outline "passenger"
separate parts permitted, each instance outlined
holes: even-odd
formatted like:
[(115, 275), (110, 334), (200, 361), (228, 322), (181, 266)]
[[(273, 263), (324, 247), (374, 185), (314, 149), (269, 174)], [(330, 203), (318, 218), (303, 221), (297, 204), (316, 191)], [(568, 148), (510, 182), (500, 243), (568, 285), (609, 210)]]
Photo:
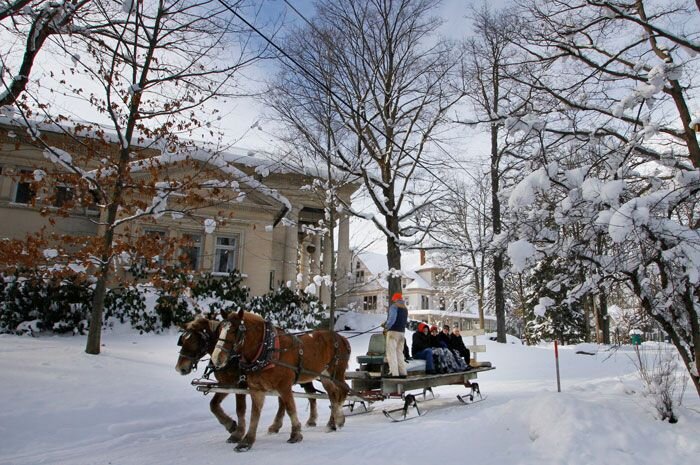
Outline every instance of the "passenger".
[(470, 359), (470, 351), (465, 345), (458, 327), (455, 327), (450, 337), (450, 348), (454, 351), (458, 352), (465, 361), (469, 367)]
[(417, 331), (414, 332), (412, 340), (412, 354), (414, 359), (421, 359), (426, 361), (426, 374), (434, 374), (435, 372), (433, 358), (433, 352), (430, 340), (430, 327), (424, 323), (419, 323)]
[(450, 348), (450, 331), (449, 333), (450, 328), (449, 325), (444, 325), (441, 332), (438, 335), (438, 340), (441, 348)]
[(430, 343), (431, 347), (436, 348), (447, 348), (447, 346), (443, 346), (440, 342), (438, 335), (438, 329), (437, 325), (434, 325), (430, 326)]
[(395, 378), (405, 378), (407, 375), (407, 365), (404, 357), (405, 331), (408, 318), (407, 308), (400, 293), (394, 293), (392, 297), (392, 304), (389, 309), (387, 320), (384, 324), (386, 332), (386, 340), (385, 353), (389, 367), (389, 376)]

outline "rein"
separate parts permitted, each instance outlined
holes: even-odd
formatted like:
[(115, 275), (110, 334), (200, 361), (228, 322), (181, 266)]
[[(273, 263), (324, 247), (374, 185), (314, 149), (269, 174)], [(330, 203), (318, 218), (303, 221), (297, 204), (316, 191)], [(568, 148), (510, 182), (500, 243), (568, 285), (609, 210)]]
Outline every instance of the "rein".
[(345, 330), (336, 331), (334, 332), (343, 333), (351, 333), (354, 335), (350, 336), (346, 336), (346, 339), (350, 339), (356, 337), (366, 334), (371, 333), (376, 330), (382, 327), (382, 325), (377, 326), (365, 331), (361, 331)]

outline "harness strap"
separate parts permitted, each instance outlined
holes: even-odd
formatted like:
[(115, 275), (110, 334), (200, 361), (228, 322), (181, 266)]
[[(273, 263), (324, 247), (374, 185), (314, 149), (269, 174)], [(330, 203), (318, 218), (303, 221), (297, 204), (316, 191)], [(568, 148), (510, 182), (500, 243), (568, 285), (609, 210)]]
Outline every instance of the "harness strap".
[(240, 369), (245, 372), (256, 372), (272, 367), (275, 359), (279, 357), (279, 340), (272, 322), (267, 321), (264, 326), (263, 335), (260, 345), (256, 354), (251, 361), (246, 361), (241, 353), (239, 365)]

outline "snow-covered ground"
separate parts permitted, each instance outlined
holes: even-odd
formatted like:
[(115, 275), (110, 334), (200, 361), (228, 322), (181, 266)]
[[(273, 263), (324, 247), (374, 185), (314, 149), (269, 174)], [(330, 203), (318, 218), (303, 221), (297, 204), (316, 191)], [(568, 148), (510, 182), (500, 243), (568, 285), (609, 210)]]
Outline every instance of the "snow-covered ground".
[[(92, 464), (96, 465), (255, 464), (435, 464), (437, 459), (445, 463), (502, 464), (612, 464), (621, 465), (697, 463), (700, 452), (700, 402), (690, 385), (677, 425), (657, 420), (649, 400), (644, 398), (627, 347), (612, 353), (604, 347), (586, 346), (598, 351), (594, 356), (576, 354), (574, 346), (560, 349), (562, 392), (557, 394), (552, 347), (526, 347), (519, 344), (498, 344), (485, 339), (487, 351), (480, 359), (492, 361), (498, 369), (481, 375), (479, 381), (487, 401), (464, 407), (455, 400), (459, 387), (437, 387), (438, 398), (425, 404), (428, 415), (403, 423), (390, 423), (378, 408), (368, 414), (348, 417), (345, 428), (335, 433), (325, 433), (327, 403), (321, 402), (319, 427), (303, 429), (304, 441), (288, 445), (289, 419), (278, 436), (265, 433), (277, 406), (273, 398), (267, 398), (257, 442), (249, 453), (237, 454), (225, 440), (228, 435), (208, 411), (209, 400), (189, 385), (191, 377), (182, 377), (173, 369), (177, 356), (177, 333), (144, 336), (123, 328), (104, 334), (102, 355), (91, 356), (84, 353), (85, 337), (25, 337), (1, 335), (0, 342), (0, 464)], [(354, 355), (366, 352), (369, 334), (351, 338)], [(382, 318), (352, 320), (352, 326), (369, 330)], [(302, 423), (308, 415), (305, 401), (297, 400)], [(226, 399), (223, 407), (232, 413), (234, 401)], [(387, 401), (380, 406), (393, 405), (399, 401)]]

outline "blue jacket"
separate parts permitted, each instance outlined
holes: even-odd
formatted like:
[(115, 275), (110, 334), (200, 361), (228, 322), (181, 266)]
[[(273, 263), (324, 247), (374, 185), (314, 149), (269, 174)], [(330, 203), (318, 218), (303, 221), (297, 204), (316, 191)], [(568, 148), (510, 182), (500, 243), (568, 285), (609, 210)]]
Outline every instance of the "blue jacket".
[(389, 331), (405, 332), (408, 318), (408, 312), (403, 300), (397, 300), (390, 306), (387, 320), (384, 327)]

